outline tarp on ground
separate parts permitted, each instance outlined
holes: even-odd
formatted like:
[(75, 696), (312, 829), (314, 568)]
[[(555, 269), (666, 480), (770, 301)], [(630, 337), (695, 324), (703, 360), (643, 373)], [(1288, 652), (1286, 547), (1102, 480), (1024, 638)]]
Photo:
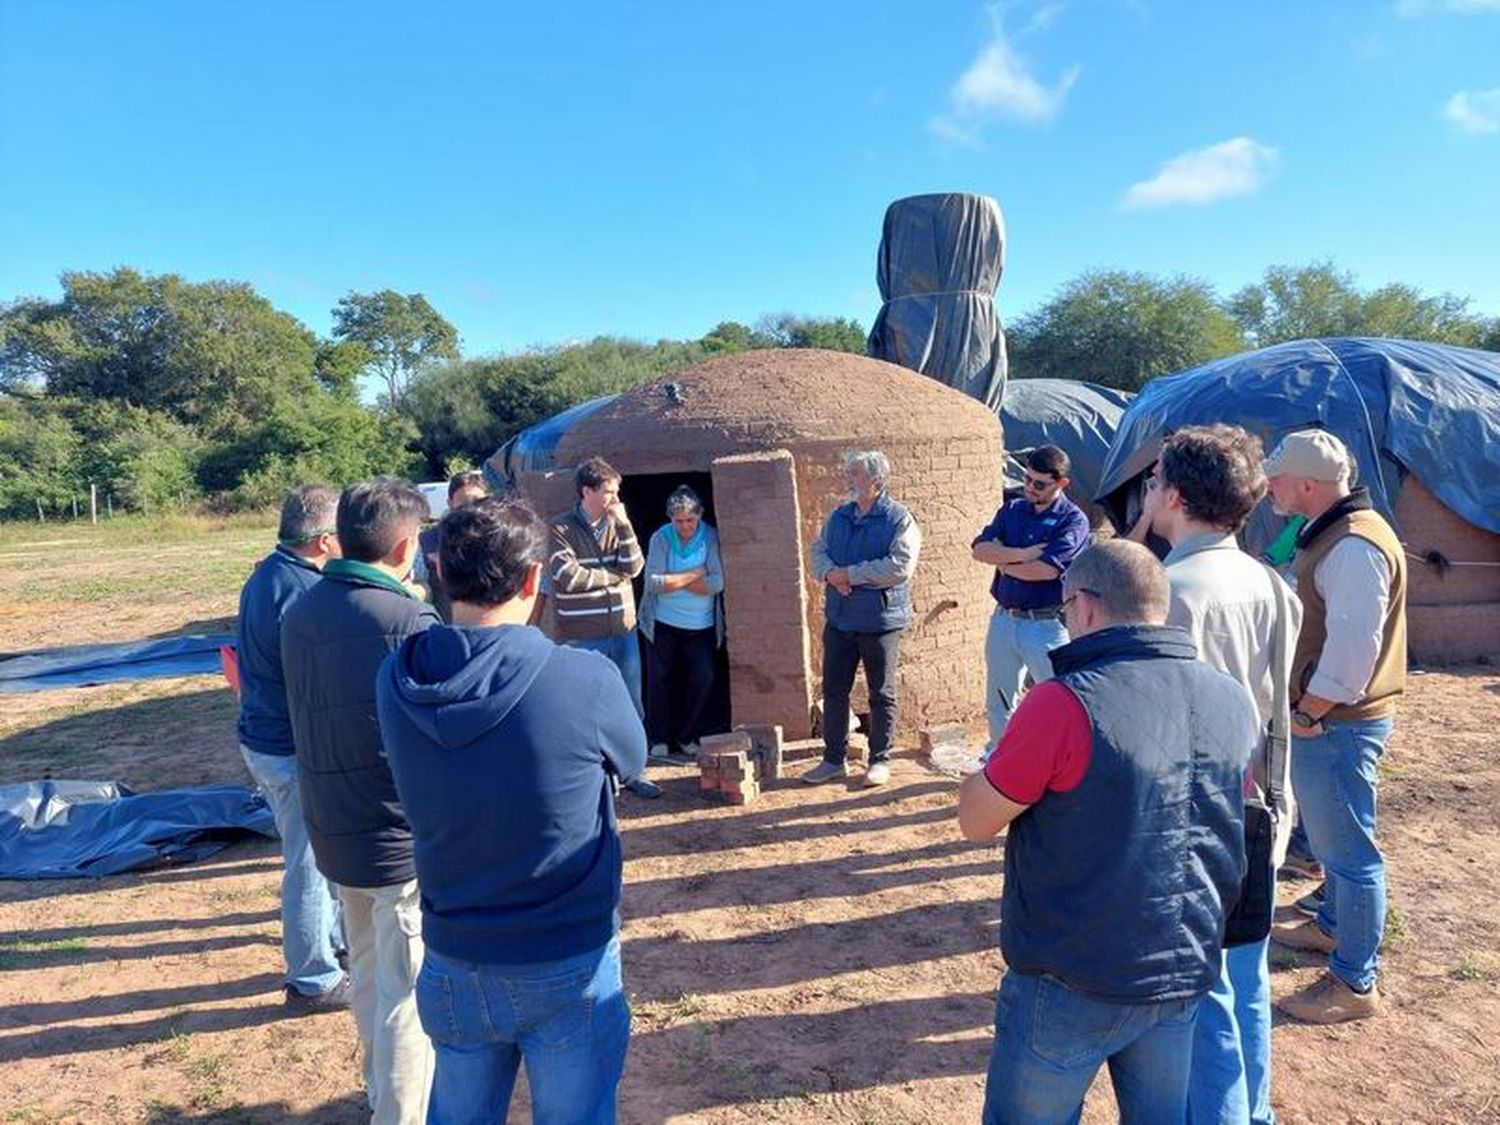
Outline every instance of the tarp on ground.
[(273, 817), (262, 796), (246, 788), (229, 786), (178, 789), (138, 795), (117, 782), (49, 780), (0, 787), (0, 879), (46, 879), (107, 876), (170, 862), (181, 863), (203, 859), (247, 835), (277, 838)]
[(1022, 459), (1027, 452), (1044, 445), (1054, 445), (1066, 452), (1071, 462), (1072, 494), (1089, 502), (1097, 493), (1105, 461), (1121, 419), (1134, 394), (1082, 381), (1044, 378), (1030, 379), (1009, 379), (998, 414), (1003, 426), (1006, 457), (1006, 488), (1021, 488), (1024, 478)]
[(994, 298), (1003, 273), (1005, 230), (999, 203), (987, 196), (955, 193), (914, 196), (892, 202), (885, 214), (877, 267), (877, 280), (883, 303), (868, 337), (868, 355), (926, 374), (985, 403), (992, 411), (1002, 402), (1008, 369), (1005, 341)]
[[(1367, 485), (1377, 509), (1395, 524), (1394, 508), (1405, 473), (1413, 474), (1460, 518), (1491, 532), (1500, 533), (1500, 354), (1446, 345), (1377, 338), (1334, 338), (1291, 342), (1211, 362), (1149, 382), (1126, 410), (1107, 458), (1097, 496), (1121, 527), (1130, 519), (1137, 479), (1152, 466), (1164, 434), (1187, 425), (1221, 422), (1240, 425), (1261, 437), (1268, 453), (1286, 432), (1321, 426), (1344, 440), (1358, 464), (1358, 482)], [(1263, 502), (1244, 531), (1245, 548), (1260, 553), (1283, 525)]]
[(547, 472), (555, 469), (555, 450), (564, 435), (581, 420), (612, 403), (619, 396), (607, 395), (580, 403), (530, 427), (506, 441), (484, 464), (483, 470), (493, 489), (513, 487), (523, 474)]
[(219, 647), (235, 644), (234, 634), (190, 635), (121, 643), (71, 646), (0, 656), (0, 693), (16, 693), (149, 679), (216, 673), (220, 671)]

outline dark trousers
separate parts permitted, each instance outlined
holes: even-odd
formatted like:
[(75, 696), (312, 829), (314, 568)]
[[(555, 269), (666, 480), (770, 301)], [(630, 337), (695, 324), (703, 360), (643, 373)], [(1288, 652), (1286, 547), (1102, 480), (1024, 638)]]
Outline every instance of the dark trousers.
[(653, 629), (654, 637), (648, 644), (648, 688), (647, 727), (651, 743), (678, 748), (695, 741), (705, 732), (702, 728), (714, 687), (716, 655), (716, 630), (712, 627), (700, 630), (686, 630), (657, 621)]
[(823, 634), (823, 715), (824, 761), (842, 765), (846, 759), (849, 719), (849, 698), (858, 666), (862, 661), (868, 686), (871, 723), (869, 754), (871, 764), (889, 759), (898, 713), (896, 681), (899, 658), (900, 629), (877, 633), (842, 631), (826, 624)]

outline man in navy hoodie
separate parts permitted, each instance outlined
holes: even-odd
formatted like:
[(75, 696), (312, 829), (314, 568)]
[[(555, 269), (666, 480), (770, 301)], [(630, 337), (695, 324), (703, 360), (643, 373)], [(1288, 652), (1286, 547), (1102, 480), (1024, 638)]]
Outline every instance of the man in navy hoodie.
[(622, 857), (613, 801), (615, 779), (640, 776), (647, 760), (644, 732), (626, 685), (607, 656), (555, 644), (528, 623), (537, 596), (548, 543), (548, 527), (524, 504), (491, 498), (446, 515), (438, 563), (452, 601), (453, 623), (409, 638), (382, 666), (375, 686), (379, 723), (390, 766), (413, 834), (426, 954), (417, 985), (418, 1012), (437, 1052), (429, 1123), (504, 1121), (519, 1065), (525, 1062), (536, 1122), (614, 1123), (616, 1091), (628, 1046), (630, 1013), (622, 985), (618, 936)]
[(241, 751), (248, 770), (271, 809), (282, 843), (284, 863), (281, 900), (286, 1002), (289, 1008), (313, 1010), (347, 1006), (349, 989), (336, 953), (344, 948), (335, 890), (318, 870), (302, 813), (297, 763), (280, 650), (282, 620), (289, 607), (320, 579), (322, 565), (341, 554), (334, 524), (339, 492), (326, 486), (302, 486), (289, 493), (282, 504), (276, 549), (260, 562), (240, 593), (236, 646), (241, 681), (238, 732)]

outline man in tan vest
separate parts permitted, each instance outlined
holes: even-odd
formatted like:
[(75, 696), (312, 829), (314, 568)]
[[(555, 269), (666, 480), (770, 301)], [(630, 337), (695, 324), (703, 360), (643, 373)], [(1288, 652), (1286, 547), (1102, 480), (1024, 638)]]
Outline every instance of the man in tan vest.
[(1375, 840), (1378, 764), (1392, 729), (1397, 701), (1404, 688), (1406, 665), (1406, 569), (1403, 548), (1389, 524), (1372, 507), (1367, 488), (1351, 488), (1354, 464), (1341, 440), (1322, 430), (1306, 430), (1287, 435), (1264, 464), (1273, 505), (1280, 514), (1305, 516), (1309, 521), (1298, 536), (1294, 575), (1305, 613), (1292, 669), (1292, 782), (1314, 853), (1326, 871), (1326, 894), (1316, 919), (1278, 926), (1271, 937), (1284, 947), (1330, 954), (1328, 972), (1311, 986), (1283, 999), (1277, 1006), (1296, 1019), (1325, 1024), (1370, 1017), (1380, 1008), (1376, 976), (1386, 905), (1384, 861)]

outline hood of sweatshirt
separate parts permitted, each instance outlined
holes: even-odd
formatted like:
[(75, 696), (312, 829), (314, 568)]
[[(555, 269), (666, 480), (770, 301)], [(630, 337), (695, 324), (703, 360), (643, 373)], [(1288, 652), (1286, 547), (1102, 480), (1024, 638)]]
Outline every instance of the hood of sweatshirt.
[(446, 749), (454, 749), (470, 744), (502, 722), (527, 691), (557, 647), (538, 630), (529, 626), (510, 625), (478, 628), (450, 626), (435, 627), (407, 638), (387, 666), (394, 690), (389, 697), (419, 732)]

